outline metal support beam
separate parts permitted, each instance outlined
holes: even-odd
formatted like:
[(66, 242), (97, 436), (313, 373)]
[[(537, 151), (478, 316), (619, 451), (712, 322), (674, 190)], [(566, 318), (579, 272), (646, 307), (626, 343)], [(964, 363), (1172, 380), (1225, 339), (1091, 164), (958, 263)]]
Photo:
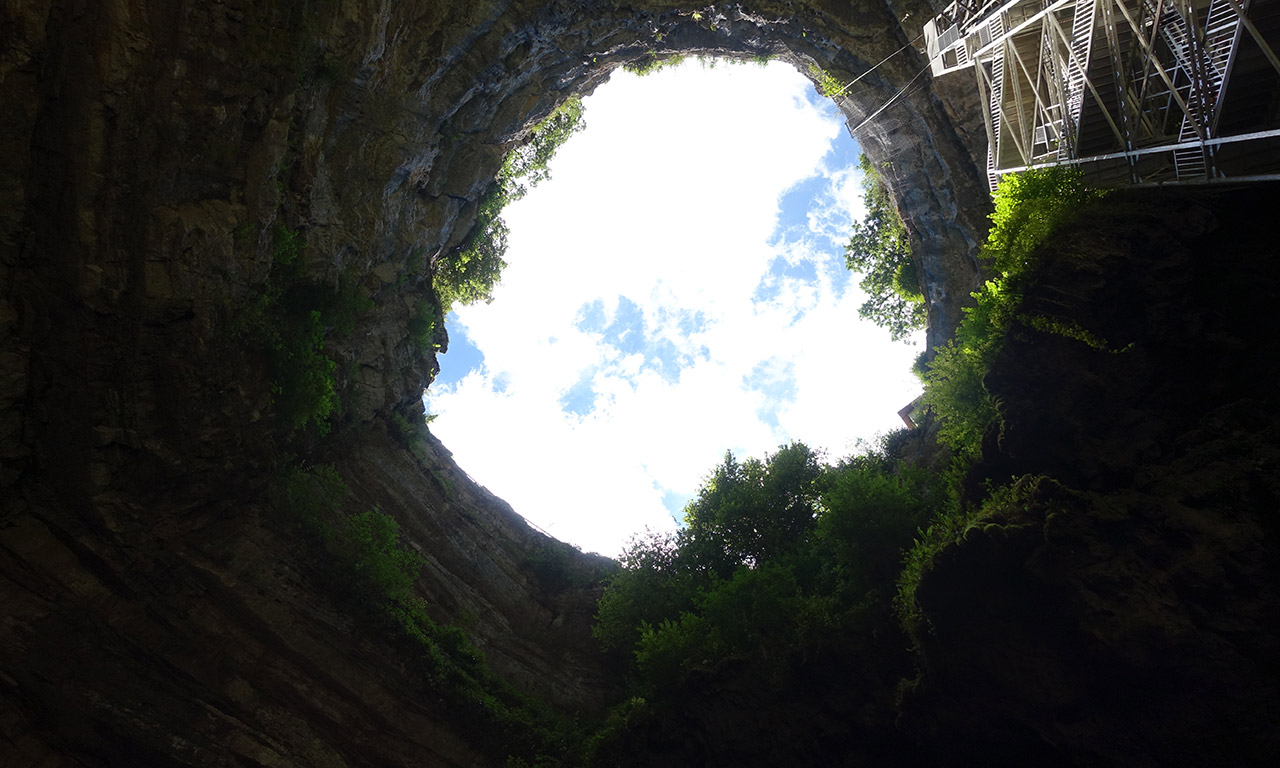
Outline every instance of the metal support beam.
[[(1147, 43), (1141, 32), (1140, 25), (1136, 22), (1121, 0), (1107, 0), (1113, 5), (1119, 8), (1122, 14), (1133, 30), (1146, 58), (1151, 64), (1170, 90), (1171, 95), (1185, 114), (1189, 114), (1188, 106), (1177, 90), (1172, 80), (1160, 62), (1153, 49)], [(1192, 124), (1202, 141), (1208, 138), (1201, 127), (1196, 124)]]
[[(1075, 66), (1079, 69), (1084, 84), (1099, 106), (1101, 112), (1113, 133), (1122, 146), (1126, 146), (1126, 139), (1107, 109), (1105, 102), (1088, 76), (1087, 67), (1087, 62), (1083, 63), (1076, 62)], [(1069, 47), (1072, 39), (1064, 31), (1056, 19), (1050, 16), (1051, 24)]]
[(1254, 24), (1247, 16), (1245, 10), (1237, 0), (1228, 0), (1231, 6), (1273, 67), (1280, 75), (1280, 59), (1268, 44)]

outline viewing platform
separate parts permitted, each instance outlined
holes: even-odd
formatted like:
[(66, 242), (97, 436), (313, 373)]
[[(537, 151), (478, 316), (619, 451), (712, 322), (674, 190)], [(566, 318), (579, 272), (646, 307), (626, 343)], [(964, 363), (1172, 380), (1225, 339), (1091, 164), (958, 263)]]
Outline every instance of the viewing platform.
[(989, 151), (987, 172), (993, 190), (1001, 175), (1042, 165), (1077, 164), (1099, 185), (1280, 181), (1280, 28), (1280, 0), (1019, 0), (1005, 1), (958, 0), (924, 26), (925, 44), (935, 78), (964, 71), (974, 78), (985, 112)]

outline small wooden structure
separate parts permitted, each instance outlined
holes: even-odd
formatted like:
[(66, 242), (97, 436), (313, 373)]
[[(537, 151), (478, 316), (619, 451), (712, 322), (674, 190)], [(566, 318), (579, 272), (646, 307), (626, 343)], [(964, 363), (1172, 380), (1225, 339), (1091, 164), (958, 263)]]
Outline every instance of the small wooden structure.
[(970, 70), (986, 109), (986, 130), (989, 142), (988, 174), (993, 189), (1000, 175), (1037, 165), (1080, 164), (1097, 184), (1147, 184), (1280, 179), (1280, 26), (1280, 0), (958, 0), (925, 25), (924, 35), (934, 77)]
[(922, 407), (923, 394), (898, 411), (898, 414), (908, 429), (915, 429), (918, 425), (916, 420), (920, 415), (921, 405)]

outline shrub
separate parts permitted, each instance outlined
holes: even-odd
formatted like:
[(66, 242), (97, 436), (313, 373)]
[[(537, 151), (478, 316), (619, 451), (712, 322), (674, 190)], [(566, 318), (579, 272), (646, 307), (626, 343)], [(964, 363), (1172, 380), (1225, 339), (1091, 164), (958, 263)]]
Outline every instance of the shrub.
[(434, 351), (439, 349), (440, 345), (435, 341), (438, 328), (439, 318), (436, 312), (436, 305), (425, 299), (420, 299), (415, 303), (414, 312), (408, 323), (409, 338), (414, 347), (426, 351)]
[(398, 524), (394, 518), (376, 508), (347, 517), (335, 536), (334, 547), (341, 558), (349, 564), (354, 582), (368, 600), (392, 604), (404, 602), (412, 596), (412, 588), (426, 560), (417, 552), (402, 542)]
[(623, 70), (639, 76), (646, 76), (667, 68), (678, 66), (686, 59), (685, 55), (670, 55), (665, 58), (654, 52), (650, 51), (639, 59), (623, 64)]
[(1103, 193), (1085, 187), (1083, 172), (1070, 166), (1052, 166), (1003, 176), (993, 197), (994, 210), (991, 216), (992, 226), (981, 255), (996, 273), (1010, 277), (1023, 274), (1031, 264), (1034, 252), (1057, 227), (1076, 214), (1081, 207), (1091, 200), (1099, 198)]
[(839, 80), (824, 70), (816, 64), (810, 64), (809, 69), (809, 73), (815, 81), (816, 79), (815, 88), (825, 97), (835, 99), (844, 89)]
[(324, 328), (319, 310), (312, 310), (301, 317), (283, 317), (280, 332), (273, 341), (271, 349), (273, 391), (281, 422), (293, 432), (314, 424), (321, 435), (330, 429), (327, 420), (337, 405), (335, 382), (336, 363), (324, 353)]
[(339, 279), (336, 286), (309, 278), (306, 272), (305, 239), (299, 231), (277, 225), (272, 234), (272, 262), (270, 274), (265, 284), (250, 300), (236, 310), (233, 325), (235, 335), (265, 355), (270, 371), (273, 401), (281, 425), (290, 433), (313, 427), (321, 436), (328, 433), (332, 415), (339, 410), (337, 363), (326, 351), (328, 337), (349, 335), (354, 329), (357, 315), (372, 308), (372, 302), (349, 275)]
[(530, 547), (524, 563), (529, 567), (548, 591), (556, 592), (571, 588), (580, 588), (599, 583), (614, 572), (615, 568), (607, 564), (612, 562), (595, 555), (585, 555), (577, 547), (552, 539), (545, 539)]
[(923, 376), (925, 384), (924, 404), (931, 409), (939, 421), (939, 436), (963, 464), (974, 460), (980, 453), (982, 435), (999, 414), (982, 381), (1018, 311), (1035, 252), (1055, 229), (1074, 216), (1088, 201), (1099, 198), (1103, 193), (1085, 188), (1081, 172), (1063, 165), (1003, 176), (994, 196), (993, 225), (982, 251), (982, 260), (997, 274), (973, 294), (974, 305), (964, 310), (965, 316), (950, 343), (938, 349)]

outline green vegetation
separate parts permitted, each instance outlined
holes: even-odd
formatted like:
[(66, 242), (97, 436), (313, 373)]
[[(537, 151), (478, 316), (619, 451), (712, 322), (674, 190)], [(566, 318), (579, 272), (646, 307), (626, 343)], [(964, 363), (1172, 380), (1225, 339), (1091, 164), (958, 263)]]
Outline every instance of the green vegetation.
[[(940, 423), (940, 439), (952, 450), (952, 467), (942, 472), (907, 464), (898, 458), (910, 436), (906, 431), (885, 437), (878, 448), (829, 466), (804, 445), (796, 442), (761, 460), (724, 457), (685, 510), (685, 527), (673, 534), (650, 534), (632, 541), (599, 604), (594, 633), (604, 646), (630, 652), (633, 694), (592, 740), (593, 755), (615, 755), (625, 734), (662, 721), (661, 712), (679, 705), (684, 686), (730, 664), (764, 674), (772, 686), (785, 686), (805, 660), (856, 647), (892, 664), (897, 650), (886, 650), (879, 637), (893, 613), (909, 638), (917, 639), (930, 628), (916, 601), (917, 588), (944, 550), (976, 528), (989, 529), (1030, 502), (1040, 484), (1036, 477), (987, 490), (986, 499), (965, 497), (960, 478), (978, 457), (981, 439), (998, 412), (981, 382), (1013, 321), (1096, 345), (1104, 343), (1065, 320), (1028, 318), (1019, 305), (1039, 244), (1098, 194), (1085, 189), (1077, 172), (1052, 168), (1011, 178), (997, 192), (993, 228), (982, 257), (995, 275), (978, 294), (954, 340), (920, 367), (926, 386), (925, 402)], [(860, 226), (851, 250), (876, 269), (875, 290), (902, 298), (916, 281), (903, 277), (909, 258), (900, 226), (885, 193), (864, 158), (869, 180), (869, 220)], [(919, 320), (899, 313), (899, 329)]]
[(505, 266), (508, 230), (500, 215), (505, 206), (523, 197), (530, 188), (549, 177), (549, 162), (561, 145), (572, 135), (585, 127), (581, 100), (575, 96), (567, 100), (545, 119), (533, 127), (528, 142), (508, 153), (498, 174), (479, 203), (475, 225), (463, 245), (438, 263), (433, 283), (445, 312), (456, 302), (466, 304), (492, 300), (492, 290)]
[(641, 58), (623, 65), (623, 70), (639, 76), (646, 76), (667, 68), (678, 66), (687, 58), (683, 55), (671, 55), (664, 58), (652, 51)]
[(673, 535), (651, 535), (633, 541), (599, 604), (595, 634), (606, 647), (621, 647), (632, 651), (637, 694), (652, 704), (669, 700), (693, 671), (713, 669), (732, 658), (770, 666), (783, 676), (793, 654), (823, 643), (839, 644), (839, 637), (875, 606), (887, 611), (903, 554), (919, 528), (949, 501), (927, 473), (905, 466), (881, 449), (828, 466), (804, 444), (794, 443), (763, 459), (739, 462), (730, 454), (715, 468), (685, 512), (686, 527)]
[(994, 197), (993, 225), (980, 257), (994, 275), (973, 295), (975, 306), (966, 309), (964, 318), (953, 339), (921, 367), (925, 389), (923, 403), (938, 420), (938, 437), (952, 451), (952, 466), (947, 474), (952, 497), (957, 500), (929, 523), (905, 559), (895, 605), (903, 624), (914, 635), (927, 630), (915, 600), (915, 589), (940, 552), (977, 525), (983, 525), (999, 510), (1026, 502), (1032, 484), (1028, 481), (989, 489), (988, 497), (975, 507), (961, 504), (960, 478), (980, 457), (983, 436), (1000, 415), (982, 380), (1015, 321), (1031, 328), (1072, 338), (1098, 349), (1119, 352), (1074, 322), (1026, 314), (1022, 309), (1023, 295), (1034, 270), (1036, 251), (1058, 227), (1078, 216), (1082, 208), (1106, 193), (1085, 188), (1081, 172), (1067, 167), (1051, 167), (1003, 177)]
[(595, 554), (589, 557), (596, 558), (594, 562), (583, 555), (580, 549), (572, 545), (552, 539), (547, 539), (531, 547), (526, 554), (525, 564), (536, 575), (547, 590), (556, 592), (575, 587), (584, 587), (599, 583), (615, 571), (617, 566), (611, 561)]
[[(266, 355), (272, 381), (273, 402), (280, 422), (291, 433), (310, 428), (322, 435), (329, 431), (332, 417), (341, 407), (337, 384), (338, 367), (336, 361), (326, 352), (326, 339), (348, 335), (353, 331), (357, 315), (372, 308), (372, 302), (352, 279), (343, 277), (334, 285), (310, 278), (306, 273), (305, 240), (300, 232), (278, 225), (272, 233), (272, 263), (270, 275), (263, 288), (235, 313), (233, 324), (237, 336)], [(251, 236), (247, 230), (236, 238), (248, 242)]]
[(426, 351), (436, 351), (441, 347), (436, 341), (437, 332), (443, 320), (441, 315), (437, 313), (437, 307), (426, 299), (420, 299), (415, 304), (414, 313), (408, 322), (409, 339), (416, 348)]
[(846, 249), (846, 263), (849, 269), (860, 272), (863, 276), (859, 286), (868, 294), (868, 300), (858, 309), (861, 316), (889, 330), (892, 340), (899, 340), (926, 325), (927, 313), (918, 275), (905, 228), (898, 214), (880, 173), (865, 155), (859, 157), (859, 166), (863, 173), (862, 183), (867, 214), (862, 222), (854, 224), (854, 232)]
[[(645, 76), (680, 65), (688, 59), (687, 55), (677, 54), (662, 55), (654, 51), (650, 51), (641, 57), (623, 65), (624, 70), (639, 76)], [(731, 65), (745, 65), (751, 63), (762, 67), (767, 66), (772, 59), (771, 54), (757, 54), (748, 59), (728, 57), (708, 56), (698, 55), (697, 60), (704, 69), (714, 69), (719, 63), (727, 63)]]
[(810, 64), (809, 71), (812, 76), (817, 82), (815, 86), (818, 91), (825, 97), (834, 99), (845, 89), (839, 80), (824, 70), (816, 64)]
[(1106, 343), (1088, 336), (1079, 326), (1047, 318), (1031, 318), (1018, 314), (1035, 251), (1055, 229), (1078, 214), (1082, 206), (1103, 193), (1086, 189), (1080, 171), (1060, 166), (1004, 176), (994, 196), (993, 225), (980, 257), (995, 276), (974, 293), (975, 305), (965, 310), (965, 317), (952, 340), (938, 351), (924, 374), (925, 388), (924, 403), (940, 421), (939, 438), (951, 448), (961, 463), (967, 464), (979, 456), (983, 434), (997, 416), (996, 408), (981, 381), (1015, 318), (1029, 325), (1084, 341), (1096, 346)]
[[(446, 702), (460, 732), (513, 765), (605, 764), (617, 757), (626, 740), (675, 711), (688, 684), (727, 669), (747, 669), (778, 687), (790, 685), (809, 660), (871, 653), (865, 664), (900, 663), (910, 642), (894, 629), (899, 622), (912, 639), (930, 630), (916, 600), (917, 589), (944, 550), (972, 531), (1000, 525), (1008, 511), (1031, 502), (1037, 478), (990, 490), (985, 500), (963, 498), (958, 478), (979, 456), (981, 439), (998, 415), (982, 379), (1014, 322), (1110, 350), (1109, 344), (1067, 320), (1025, 316), (1020, 303), (1039, 245), (1098, 193), (1087, 191), (1074, 171), (1054, 168), (1011, 178), (1001, 185), (983, 258), (995, 276), (979, 291), (954, 339), (921, 368), (929, 407), (955, 460), (948, 474), (911, 466), (899, 458), (907, 433), (888, 435), (877, 448), (832, 464), (800, 442), (759, 459), (740, 460), (727, 453), (685, 509), (685, 527), (673, 534), (650, 534), (632, 541), (615, 572), (585, 564), (569, 546), (549, 541), (530, 550), (523, 565), (550, 591), (607, 582), (593, 631), (602, 644), (629, 659), (630, 687), (627, 698), (589, 739), (494, 676), (461, 628), (439, 624), (413, 588), (424, 559), (402, 539), (396, 519), (377, 508), (346, 511), (346, 488), (331, 467), (291, 470), (282, 483), (281, 506), (291, 511), (326, 581), (383, 636), (394, 643), (422, 688)], [(357, 295), (304, 280), (302, 237), (282, 229), (275, 235), (275, 267), (261, 309), (260, 331), (282, 361), (315, 377), (280, 379), (280, 393), (299, 399), (298, 409), (280, 411), (295, 426), (323, 421), (333, 400), (333, 362), (324, 353), (324, 341), (359, 310)], [(882, 313), (904, 334), (912, 317), (910, 262), (904, 235), (882, 184), (866, 159), (869, 214), (851, 241), (849, 262), (864, 264), (879, 294), (896, 296), (903, 311)], [(539, 144), (509, 157), (497, 183), (510, 200), (544, 177), (552, 148)], [(410, 330), (417, 344), (430, 345), (442, 312), (424, 301), (416, 307)], [(393, 432), (412, 446), (422, 440), (425, 422), (401, 414), (392, 419)], [(464, 279), (440, 295), (446, 302), (482, 295)], [(546, 129), (562, 139), (575, 130), (580, 114)]]
[(377, 507), (351, 514), (343, 510), (349, 495), (347, 487), (332, 465), (288, 469), (277, 486), (276, 503), (306, 542), (320, 579), (344, 602), (345, 608), (396, 646), (406, 670), (431, 695), (448, 703), (445, 713), (464, 736), (496, 758), (507, 757), (509, 764), (557, 765), (577, 740), (569, 725), (491, 673), (484, 658), (460, 627), (440, 624), (431, 618), (427, 603), (415, 594), (414, 585), (426, 560), (402, 538), (397, 520)]

